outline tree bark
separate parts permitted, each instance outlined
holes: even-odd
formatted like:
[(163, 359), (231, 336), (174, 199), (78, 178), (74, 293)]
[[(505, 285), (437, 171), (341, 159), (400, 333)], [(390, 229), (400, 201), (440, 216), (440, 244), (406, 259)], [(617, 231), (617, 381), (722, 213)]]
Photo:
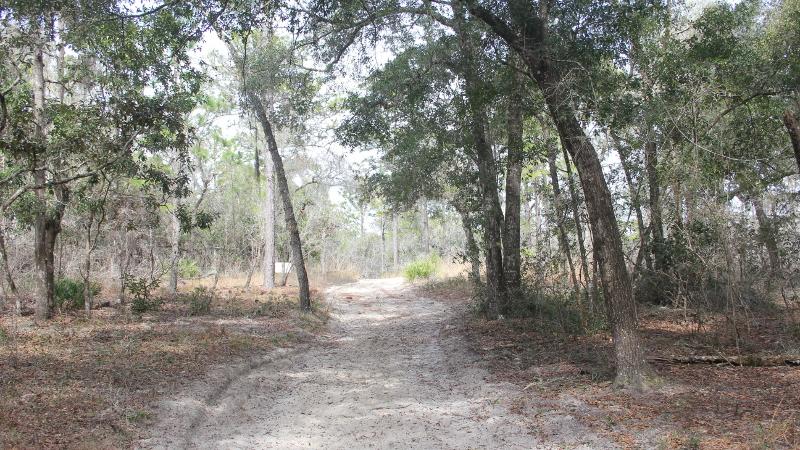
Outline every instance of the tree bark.
[(584, 232), (581, 219), (580, 203), (572, 171), (572, 167), (570, 158), (566, 149), (562, 147), (567, 175), (567, 184), (570, 195), (571, 207), (571, 211), (576, 233), (576, 237), (581, 265), (582, 276), (584, 291), (584, 299), (588, 304), (590, 311), (594, 309), (594, 305), (596, 301), (596, 297), (593, 290), (589, 288), (589, 282), (590, 276), (588, 258), (588, 253), (585, 246)]
[(525, 76), (523, 72), (513, 65), (508, 68), (512, 71), (512, 81), (507, 112), (507, 158), (505, 194), (505, 217), (502, 236), (503, 248), (503, 266), (505, 273), (505, 279), (509, 290), (518, 290), (521, 284), (520, 224), (521, 202), (521, 176), (524, 157), (523, 130), (523, 105)]
[(11, 295), (5, 295), (8, 297), (13, 297), (15, 306), (15, 312), (17, 315), (21, 315), (22, 309), (21, 299), (19, 295), (18, 289), (13, 278), (11, 271), (6, 247), (4, 230), (2, 228), (2, 224), (0, 224), (0, 257), (5, 279), (8, 289)]
[(665, 269), (664, 240), (663, 224), (661, 212), (660, 187), (659, 179), (657, 169), (657, 158), (656, 143), (649, 139), (644, 145), (645, 168), (648, 180), (649, 196), (650, 222), (650, 227), (653, 237), (653, 247), (654, 269), (661, 272)]
[(460, 7), (453, 3), (455, 32), (458, 36), (462, 59), (461, 70), (464, 80), (466, 97), (468, 102), (471, 137), (476, 154), (484, 220), (484, 237), (486, 261), (486, 310), (488, 318), (496, 318), (501, 314), (507, 314), (508, 293), (503, 266), (502, 243), (503, 215), (498, 196), (497, 170), (493, 152), (486, 136), (486, 120), (484, 108), (480, 100), (482, 94), (477, 73), (474, 66), (475, 50)]
[[(645, 226), (638, 186), (633, 177), (633, 168), (627, 151), (623, 149), (620, 140), (614, 137), (618, 155), (619, 155), (629, 193), (630, 202), (636, 216), (638, 233), (640, 238), (640, 252), (643, 256), (646, 268), (650, 271), (654, 268), (650, 251), (649, 236), (649, 229)], [(635, 269), (635, 273), (639, 268), (638, 266), (639, 260)]]
[(796, 116), (791, 110), (787, 109), (784, 114), (783, 117), (784, 124), (790, 137), (791, 142), (798, 169), (800, 172), (800, 125)]
[(645, 359), (645, 353), (637, 329), (636, 305), (629, 276), (626, 267), (620, 234), (613, 207), (613, 200), (604, 176), (597, 152), (578, 121), (566, 83), (548, 56), (547, 47), (546, 10), (544, 20), (532, 10), (533, 6), (526, 0), (509, 0), (509, 8), (513, 11), (512, 19), (522, 35), (518, 34), (491, 12), (473, 3), (471, 8), (472, 13), (484, 21), (517, 52), (522, 56), (539, 87), (562, 142), (575, 163), (583, 190), (590, 221), (595, 259), (597, 261), (613, 335), (616, 364), (616, 386), (643, 389), (654, 374)]
[[(56, 197), (56, 204), (51, 206), (47, 200), (47, 190), (45, 186), (47, 181), (47, 172), (44, 166), (49, 161), (36, 159), (35, 166), (39, 168), (34, 171), (34, 181), (38, 187), (34, 191), (40, 208), (36, 215), (34, 223), (34, 250), (37, 273), (36, 280), (36, 303), (35, 312), (38, 319), (47, 319), (51, 316), (54, 303), (55, 280), (54, 275), (55, 266), (54, 261), (54, 254), (57, 237), (61, 230), (61, 223), (67, 198), (66, 189), (60, 186), (54, 186), (53, 191)], [(35, 138), (42, 148), (46, 148), (47, 121), (44, 115), (45, 99), (44, 55), (42, 42), (37, 42), (34, 51), (32, 74), (33, 100), (34, 105), (33, 112), (35, 128)], [(44, 38), (38, 35), (37, 39)]]
[(266, 160), (264, 165), (265, 167), (265, 177), (266, 187), (264, 207), (264, 253), (262, 269), (263, 286), (268, 289), (273, 289), (275, 286), (275, 202), (274, 195), (275, 181), (274, 168), (271, 160)]
[(395, 272), (399, 271), (399, 254), (398, 241), (399, 225), (399, 221), (398, 214), (393, 211), (392, 214), (392, 228), (393, 262), (393, 266)]
[[(548, 164), (549, 168), (551, 185), (553, 190), (554, 209), (557, 216), (557, 224), (559, 239), (559, 244), (568, 264), (568, 268), (575, 295), (575, 298), (578, 303), (582, 321), (584, 313), (583, 307), (581, 299), (582, 297), (580, 284), (577, 278), (576, 272), (572, 258), (570, 245), (566, 228), (564, 223), (565, 207), (559, 182), (556, 163), (556, 158), (558, 153), (556, 147), (548, 144)], [(545, 131), (543, 137), (546, 143), (548, 133)]]
[(171, 244), (170, 273), (170, 278), (168, 287), (168, 291), (171, 295), (175, 295), (177, 292), (177, 288), (179, 275), (178, 270), (178, 266), (180, 255), (180, 248), (181, 226), (177, 211), (179, 206), (176, 202), (176, 209), (171, 216), (171, 228), (172, 236)]
[(385, 221), (385, 216), (382, 214), (380, 218), (381, 239), (380, 264), (380, 269), (379, 276), (382, 276), (385, 271), (385, 262), (386, 244)]
[(780, 254), (776, 238), (776, 231), (773, 225), (772, 220), (766, 213), (764, 209), (763, 203), (760, 198), (754, 198), (752, 201), (754, 208), (756, 217), (759, 227), (759, 237), (767, 250), (770, 266), (770, 278), (775, 277), (779, 272), (781, 268), (780, 258)]
[(468, 211), (464, 208), (456, 206), (456, 209), (460, 216), (463, 230), (465, 234), (465, 254), (470, 264), (470, 271), (469, 273), (470, 279), (476, 287), (481, 285), (480, 264), (480, 251), (474, 236), (472, 220), (470, 219)]
[(274, 171), (280, 195), (282, 200), (287, 231), (289, 233), (293, 264), (295, 268), (298, 283), (300, 304), (300, 308), (305, 311), (310, 311), (311, 307), (310, 290), (302, 249), (302, 244), (294, 212), (287, 180), (282, 161), (273, 132), (271, 124), (261, 101), (255, 94), (247, 92), (248, 99), (258, 118), (267, 139), (268, 147), (274, 166)]

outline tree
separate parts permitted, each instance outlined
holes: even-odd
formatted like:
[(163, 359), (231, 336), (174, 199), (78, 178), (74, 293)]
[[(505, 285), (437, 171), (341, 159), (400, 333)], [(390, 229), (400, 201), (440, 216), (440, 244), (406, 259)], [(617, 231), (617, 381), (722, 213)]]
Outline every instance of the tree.
[(118, 4), (102, 2), (99, 7), (86, 10), (48, 3), (34, 5), (16, 1), (3, 11), (0, 19), (9, 33), (4, 33), (9, 57), (5, 69), (19, 74), (19, 81), (3, 94), (4, 128), (0, 147), (17, 183), (6, 195), (3, 210), (21, 200), (35, 207), (29, 222), (34, 229), (37, 274), (37, 317), (46, 319), (51, 313), (54, 291), (54, 251), (65, 213), (71, 201), (75, 183), (111, 171), (121, 171), (151, 179), (167, 187), (172, 182), (162, 173), (150, 170), (143, 155), (185, 151), (191, 136), (182, 119), (192, 109), (201, 78), (189, 65), (182, 19), (171, 9), (162, 9), (146, 15), (129, 17)]
[[(557, 128), (563, 145), (568, 151), (578, 170), (589, 214), (594, 244), (595, 258), (598, 262), (604, 293), (613, 330), (617, 368), (616, 384), (623, 387), (643, 388), (654, 375), (644, 357), (645, 353), (638, 335), (636, 323), (636, 307), (622, 249), (622, 244), (610, 192), (595, 148), (578, 121), (562, 71), (551, 54), (559, 49), (553, 45), (550, 27), (554, 18), (548, 4), (544, 2), (540, 3), (538, 12), (534, 11), (533, 5), (523, 0), (511, 0), (502, 12), (511, 18), (511, 25), (495, 13), (475, 2), (469, 4), (470, 12), (489, 26), (491, 30), (503, 39), (525, 62), (531, 76), (536, 82), (542, 93), (550, 115)], [(559, 29), (569, 25), (559, 23)]]
[[(269, 33), (263, 34), (256, 33), (243, 40), (241, 49), (229, 45), (235, 61), (240, 70), (240, 78), (242, 93), (248, 108), (253, 111), (262, 129), (273, 164), (275, 178), (283, 206), (284, 216), (292, 250), (292, 262), (297, 275), (301, 310), (311, 310), (310, 291), (302, 247), (302, 243), (284, 167), (275, 136), (273, 124), (300, 129), (302, 116), (311, 108), (316, 86), (311, 74), (290, 65), (293, 50), (281, 39)], [(252, 41), (252, 48), (247, 46)]]

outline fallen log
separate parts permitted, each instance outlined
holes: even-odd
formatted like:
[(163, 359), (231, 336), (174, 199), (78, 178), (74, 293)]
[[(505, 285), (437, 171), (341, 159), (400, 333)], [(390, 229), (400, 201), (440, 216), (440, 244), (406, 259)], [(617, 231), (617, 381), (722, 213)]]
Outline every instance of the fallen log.
[(726, 365), (748, 367), (763, 367), (788, 366), (800, 366), (800, 356), (768, 356), (746, 355), (744, 356), (696, 356), (674, 357), (662, 357), (650, 358), (649, 361), (673, 364), (707, 364)]

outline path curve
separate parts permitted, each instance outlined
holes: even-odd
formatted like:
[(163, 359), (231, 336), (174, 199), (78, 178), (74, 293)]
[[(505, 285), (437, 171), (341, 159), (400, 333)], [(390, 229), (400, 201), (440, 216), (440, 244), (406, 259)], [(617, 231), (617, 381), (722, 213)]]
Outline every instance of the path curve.
[(562, 446), (543, 444), (526, 416), (509, 412), (509, 404), (521, 394), (511, 385), (486, 382), (487, 372), (450, 324), (458, 316), (457, 304), (426, 299), (401, 279), (379, 279), (362, 281), (329, 289), (328, 295), (333, 311), (330, 335), (314, 345), (272, 355), (268, 358), (230, 372), (225, 382), (198, 398), (198, 392), (190, 392), (168, 404), (153, 437), (140, 443), (140, 448), (319, 448), (342, 449), (365, 448), (549, 448)]

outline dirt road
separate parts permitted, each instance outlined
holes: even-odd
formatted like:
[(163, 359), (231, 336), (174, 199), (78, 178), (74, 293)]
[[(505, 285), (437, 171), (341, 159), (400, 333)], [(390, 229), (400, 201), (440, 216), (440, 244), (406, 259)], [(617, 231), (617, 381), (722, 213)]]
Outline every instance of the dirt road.
[[(609, 445), (580, 427), (569, 415), (544, 411), (534, 425), (527, 414), (513, 414), (508, 407), (521, 393), (513, 386), (487, 383), (487, 373), (451, 325), (459, 306), (423, 298), (400, 279), (366, 280), (328, 290), (334, 314), (330, 335), (307, 347), (280, 351), (246, 367), (224, 369), (164, 404), (152, 437), (139, 443), (141, 448), (562, 448), (600, 448)], [(558, 436), (554, 441), (542, 437), (542, 417), (546, 417), (547, 436)]]

